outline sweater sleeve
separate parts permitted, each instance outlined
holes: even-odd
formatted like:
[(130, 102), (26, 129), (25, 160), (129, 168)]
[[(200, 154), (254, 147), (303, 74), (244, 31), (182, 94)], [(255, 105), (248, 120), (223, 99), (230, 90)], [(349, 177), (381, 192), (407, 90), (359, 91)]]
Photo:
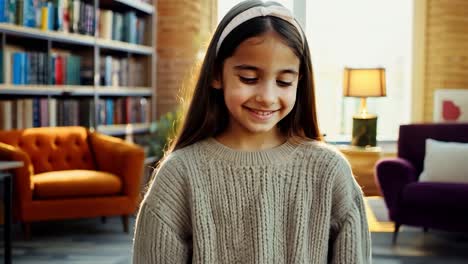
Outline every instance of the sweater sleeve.
[(183, 164), (172, 158), (168, 158), (160, 167), (156, 173), (149, 189), (141, 205), (137, 216), (134, 236), (133, 249), (133, 264), (143, 264), (184, 263), (189, 263), (192, 255), (190, 209), (188, 199), (189, 194), (183, 168)]
[(330, 255), (331, 263), (336, 264), (347, 263), (351, 264), (354, 263), (364, 264), (371, 263), (371, 240), (367, 220), (364, 203), (362, 190), (355, 180), (348, 163), (344, 160), (338, 162), (339, 165), (335, 175), (333, 190), (333, 206), (330, 242), (331, 250)]

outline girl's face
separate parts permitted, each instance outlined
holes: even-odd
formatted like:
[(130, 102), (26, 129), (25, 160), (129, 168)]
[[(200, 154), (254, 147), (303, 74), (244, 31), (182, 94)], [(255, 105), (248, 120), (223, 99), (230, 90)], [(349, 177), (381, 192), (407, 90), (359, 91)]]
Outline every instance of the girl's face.
[(229, 127), (229, 132), (239, 136), (250, 134), (277, 134), (277, 123), (291, 111), (295, 103), (299, 73), (300, 61), (290, 47), (286, 45), (278, 34), (274, 32), (268, 32), (261, 35), (247, 39), (238, 46), (233, 55), (225, 60), (222, 73), (222, 83), (218, 80), (213, 82), (213, 88), (224, 89), (224, 100), (230, 114)]

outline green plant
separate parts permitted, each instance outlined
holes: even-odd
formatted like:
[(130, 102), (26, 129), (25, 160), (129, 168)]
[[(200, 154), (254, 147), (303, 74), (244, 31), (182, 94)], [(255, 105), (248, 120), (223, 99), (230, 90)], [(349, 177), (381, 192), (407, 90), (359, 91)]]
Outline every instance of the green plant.
[(174, 137), (178, 127), (180, 118), (180, 111), (175, 111), (173, 112), (168, 112), (162, 116), (161, 116), (159, 120), (151, 123), (149, 133), (142, 137), (139, 143), (147, 148), (147, 156), (154, 156), (159, 159), (164, 155), (164, 151), (166, 148), (170, 140)]

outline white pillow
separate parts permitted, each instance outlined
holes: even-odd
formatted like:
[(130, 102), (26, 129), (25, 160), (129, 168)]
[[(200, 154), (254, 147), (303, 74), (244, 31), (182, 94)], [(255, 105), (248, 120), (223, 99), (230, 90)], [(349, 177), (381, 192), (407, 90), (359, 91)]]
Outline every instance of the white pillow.
[(468, 183), (468, 143), (444, 142), (431, 139), (426, 139), (426, 149), (424, 161), (424, 168), (419, 179), (420, 182), (443, 182)]

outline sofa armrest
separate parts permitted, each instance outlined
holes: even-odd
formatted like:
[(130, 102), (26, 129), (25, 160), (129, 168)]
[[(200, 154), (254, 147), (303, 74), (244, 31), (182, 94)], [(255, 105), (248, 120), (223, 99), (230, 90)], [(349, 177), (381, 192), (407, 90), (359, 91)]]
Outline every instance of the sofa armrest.
[(417, 176), (415, 167), (407, 160), (400, 158), (386, 158), (378, 161), (375, 168), (375, 172), (376, 182), (381, 190), (385, 200), (387, 207), (392, 211), (396, 206), (401, 193), (405, 185), (406, 185), (417, 180)]
[(143, 148), (125, 141), (121, 139), (97, 133), (92, 133), (89, 135), (90, 139), (90, 147), (94, 155), (95, 160), (97, 164), (98, 170), (109, 172), (121, 177), (123, 184), (123, 194), (127, 196), (136, 204), (137, 204), (140, 191), (140, 186), (144, 165), (145, 154)]
[(20, 161), (24, 163), (23, 167), (13, 169), (14, 175), (13, 182), (14, 180), (14, 187), (15, 199), (18, 199), (21, 208), (32, 201), (32, 187), (33, 189), (31, 178), (34, 173), (33, 166), (27, 153), (20, 149), (14, 146), (0, 142), (0, 160), (9, 161)]

